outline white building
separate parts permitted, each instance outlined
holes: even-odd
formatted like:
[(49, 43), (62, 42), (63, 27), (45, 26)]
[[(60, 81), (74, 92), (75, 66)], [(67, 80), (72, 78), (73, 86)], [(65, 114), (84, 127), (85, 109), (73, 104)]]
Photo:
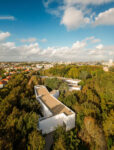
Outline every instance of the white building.
[(59, 126), (63, 126), (66, 128), (66, 132), (67, 131), (75, 127), (75, 114), (72, 110), (67, 107), (57, 99), (58, 95), (59, 95), (58, 91), (56, 92), (58, 93), (54, 92), (49, 93), (45, 86), (35, 86), (35, 90), (36, 98), (39, 102), (41, 105), (43, 117), (39, 119), (39, 127), (38, 127), (42, 132), (42, 134), (47, 134), (53, 131)]
[(3, 82), (0, 81), (0, 89), (4, 87)]
[(64, 78), (64, 81), (66, 81), (69, 87), (69, 91), (77, 90), (81, 90), (81, 86), (79, 85), (78, 85), (81, 80), (76, 79), (72, 79)]
[(114, 66), (113, 59), (111, 59), (107, 62), (103, 62), (102, 65), (107, 66), (109, 67)]

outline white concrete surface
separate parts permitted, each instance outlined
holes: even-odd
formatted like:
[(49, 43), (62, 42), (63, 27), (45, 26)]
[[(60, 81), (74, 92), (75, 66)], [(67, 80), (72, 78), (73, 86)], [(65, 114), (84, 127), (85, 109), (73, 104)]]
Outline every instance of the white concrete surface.
[(75, 113), (70, 109), (62, 103), (55, 97), (58, 96), (58, 92), (57, 95), (53, 96), (52, 94), (51, 96), (62, 104), (68, 109), (72, 112), (71, 114), (67, 115), (65, 113), (61, 113), (54, 115), (49, 109), (42, 101), (40, 98), (39, 94), (38, 96), (36, 90), (37, 90), (37, 86), (34, 87), (35, 90), (36, 98), (39, 102), (41, 104), (42, 112), (42, 113), (44, 117), (39, 119), (38, 127), (40, 131), (41, 129), (42, 133), (43, 134), (47, 134), (55, 130), (57, 130), (55, 129), (59, 126), (65, 126), (66, 130), (67, 131), (75, 127)]

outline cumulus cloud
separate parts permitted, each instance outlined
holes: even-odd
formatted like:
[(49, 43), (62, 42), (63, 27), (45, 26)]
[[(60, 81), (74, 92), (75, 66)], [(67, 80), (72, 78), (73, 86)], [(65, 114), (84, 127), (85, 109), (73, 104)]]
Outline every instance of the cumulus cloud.
[(80, 4), (87, 5), (91, 4), (96, 5), (98, 5), (106, 3), (113, 2), (113, 0), (64, 0), (64, 3), (68, 5)]
[(79, 49), (77, 50), (81, 49), (86, 48), (84, 47), (88, 44), (87, 43), (82, 41), (80, 42), (81, 41), (76, 41), (74, 44), (73, 42), (72, 49), (77, 49), (75, 50)]
[(99, 14), (95, 19), (94, 25), (114, 25), (114, 8), (110, 8), (110, 9), (106, 11)]
[(88, 37), (88, 39), (87, 41), (85, 37), (85, 39), (81, 41), (77, 41), (72, 44), (71, 47), (66, 46), (62, 47), (49, 47), (44, 49), (40, 47), (38, 43), (33, 43), (20, 46), (16, 46), (14, 42), (1, 42), (0, 45), (0, 61), (62, 61), (83, 61), (107, 59), (111, 58), (114, 53), (114, 45), (110, 46), (105, 46), (101, 44), (95, 45), (94, 47), (90, 48), (88, 48), (88, 41), (89, 39), (93, 39), (92, 37)]
[(103, 45), (101, 44), (100, 44), (96, 46), (96, 49), (100, 49), (99, 50), (103, 49)]
[[(114, 8), (108, 10), (98, 14), (98, 15), (96, 18), (95, 11), (95, 10), (91, 8), (91, 9), (87, 6), (92, 5), (96, 5), (96, 8), (99, 5), (106, 4), (112, 2), (114, 2), (114, 0), (63, 0), (59, 1), (55, 0), (45, 0), (45, 1), (44, 5), (47, 11), (47, 12), (60, 18), (60, 23), (64, 25), (67, 29), (68, 30), (72, 30), (77, 29), (84, 26), (88, 24), (91, 25), (114, 25), (114, 14), (113, 10)], [(50, 7), (50, 4), (56, 2), (54, 1), (58, 2), (58, 3), (57, 7), (54, 7), (54, 9)]]
[(77, 9), (73, 7), (70, 7), (66, 9), (62, 18), (61, 23), (62, 24), (64, 24), (67, 28), (68, 30), (73, 29), (75, 29), (81, 26), (83, 26), (88, 23), (89, 23), (89, 18), (85, 17), (84, 16), (82, 12), (83, 11), (77, 10)]
[(11, 49), (15, 48), (15, 43), (13, 42), (5, 42), (7, 43), (2, 43), (1, 45), (7, 48)]
[(9, 32), (0, 32), (0, 41), (4, 40), (11, 35)]
[(15, 17), (14, 16), (0, 16), (0, 20), (13, 20), (11, 21), (15, 20)]
[[(100, 39), (93, 37), (95, 36), (88, 37), (81, 41), (75, 41), (70, 47), (66, 46), (60, 47), (48, 47), (44, 49), (42, 47), (41, 49), (39, 45), (37, 42), (31, 43), (27, 43), (23, 45), (19, 46), (15, 46), (17, 45), (13, 42), (6, 42), (2, 39), (4, 39), (11, 35), (10, 34), (9, 32), (0, 32), (2, 33), (0, 37), (1, 38), (0, 45), (0, 61), (62, 61), (80, 61), (99, 60), (104, 59), (106, 60), (113, 57), (111, 56), (114, 55), (114, 45), (110, 46), (101, 45), (103, 44), (101, 43), (97, 43), (100, 42)], [(94, 43), (92, 47), (90, 48), (88, 48), (90, 43)], [(93, 42), (94, 41), (96, 42)]]
[(24, 43), (28, 42), (31, 43), (36, 42), (37, 39), (35, 38), (29, 38), (27, 39), (21, 39), (20, 41)]
[(89, 37), (88, 37), (83, 40), (85, 41), (89, 41), (93, 44), (98, 43), (101, 41), (99, 38), (96, 38), (93, 36)]

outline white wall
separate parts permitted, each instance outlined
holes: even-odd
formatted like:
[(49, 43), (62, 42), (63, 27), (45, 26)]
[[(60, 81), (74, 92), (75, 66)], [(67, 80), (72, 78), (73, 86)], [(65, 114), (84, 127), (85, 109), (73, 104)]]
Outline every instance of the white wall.
[(41, 105), (42, 110), (41, 110), (44, 117), (49, 117), (53, 115), (49, 109), (41, 100), (39, 95), (38, 95), (36, 91), (38, 87), (36, 86), (34, 87), (35, 91), (36, 98)]
[(42, 134), (47, 134), (55, 130), (57, 130), (55, 129), (59, 126), (64, 126), (65, 124), (66, 128), (66, 131), (73, 129), (75, 126), (75, 114), (74, 114), (67, 116), (63, 113), (59, 114), (55, 116), (53, 116), (49, 118), (39, 121), (39, 129), (42, 130)]
[(70, 91), (75, 90), (81, 90), (81, 89), (80, 85), (79, 87), (69, 87), (69, 89)]
[(48, 110), (48, 106), (47, 108), (46, 105), (40, 100), (41, 99), (37, 97), (37, 99), (41, 105), (42, 110), (41, 110), (44, 117), (49, 117), (53, 115), (49, 109)]
[(75, 127), (75, 121), (76, 117), (74, 112), (72, 115), (67, 116), (66, 125), (66, 131), (67, 131)]
[(49, 118), (39, 121), (39, 129), (42, 130), (42, 134), (47, 134), (55, 130), (57, 130), (55, 129), (59, 126), (64, 126), (65, 124), (66, 128), (66, 132), (67, 131), (75, 127), (75, 114), (70, 115), (68, 116), (63, 113), (59, 114), (55, 116), (53, 116)]
[(66, 80), (66, 82), (73, 83), (73, 84), (77, 84), (81, 81), (80, 80), (74, 81), (76, 80)]
[(3, 88), (3, 84), (0, 84), (0, 88)]
[(63, 126), (64, 121), (63, 123), (64, 115), (63, 113), (55, 116), (53, 116), (52, 117), (39, 121), (39, 129), (42, 130), (42, 134), (47, 134), (53, 131), (59, 126)]
[(59, 90), (56, 90), (56, 93), (52, 94), (50, 94), (56, 98), (60, 97), (59, 96)]

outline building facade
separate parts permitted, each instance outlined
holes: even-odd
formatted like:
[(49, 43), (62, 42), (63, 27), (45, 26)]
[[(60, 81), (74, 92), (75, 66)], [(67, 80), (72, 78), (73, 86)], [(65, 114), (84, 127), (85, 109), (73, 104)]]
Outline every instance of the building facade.
[(39, 130), (43, 131), (42, 132), (42, 134), (47, 134), (55, 130), (59, 126), (64, 126), (66, 130), (67, 131), (75, 127), (75, 114), (72, 110), (67, 107), (57, 99), (59, 93), (57, 92), (59, 91), (53, 93), (49, 93), (49, 92), (45, 86), (35, 86), (34, 88), (35, 90), (36, 98), (41, 105), (41, 108), (43, 117), (39, 119), (38, 126)]

